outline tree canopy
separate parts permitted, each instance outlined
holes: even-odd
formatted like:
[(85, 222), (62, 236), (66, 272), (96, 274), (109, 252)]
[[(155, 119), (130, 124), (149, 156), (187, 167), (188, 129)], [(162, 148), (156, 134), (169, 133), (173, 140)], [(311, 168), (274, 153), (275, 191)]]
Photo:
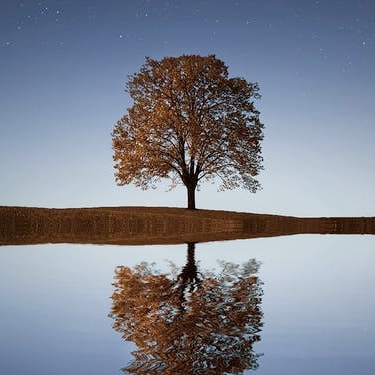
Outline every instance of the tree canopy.
[(258, 83), (248, 83), (244, 78), (229, 78), (227, 66), (213, 55), (206, 56), (192, 55), (183, 55), (179, 57), (167, 57), (158, 61), (148, 57), (139, 72), (128, 77), (126, 89), (134, 103), (115, 126), (112, 135), (113, 156), (116, 182), (120, 185), (133, 183), (144, 189), (153, 186), (163, 178), (171, 179), (171, 187), (181, 184), (185, 185), (188, 195), (188, 208), (195, 208), (195, 190), (203, 180), (220, 180), (219, 191), (241, 187), (255, 193), (260, 187), (256, 177), (262, 168), (261, 145), (263, 124), (259, 120), (259, 111), (255, 108), (253, 100), (260, 98)]

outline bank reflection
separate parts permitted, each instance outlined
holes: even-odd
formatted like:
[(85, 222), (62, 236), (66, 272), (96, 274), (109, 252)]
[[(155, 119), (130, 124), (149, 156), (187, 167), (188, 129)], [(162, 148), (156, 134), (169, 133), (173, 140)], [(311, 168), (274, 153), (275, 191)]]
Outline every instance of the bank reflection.
[(171, 263), (170, 274), (158, 272), (154, 264), (142, 263), (132, 268), (120, 266), (115, 271), (114, 291), (112, 297), (113, 303), (110, 315), (114, 320), (113, 328), (122, 334), (123, 340), (135, 342), (137, 349), (133, 353), (134, 359), (121, 370), (125, 373), (142, 374), (174, 374), (178, 373), (191, 374), (233, 374), (258, 367), (258, 360), (261, 354), (255, 352), (253, 345), (261, 339), (262, 315), (261, 307), (262, 295), (261, 282), (257, 275), (259, 263), (252, 259), (241, 265), (225, 262), (219, 262), (219, 271), (199, 271), (195, 258), (195, 243), (189, 243), (187, 249), (187, 263), (180, 271)]

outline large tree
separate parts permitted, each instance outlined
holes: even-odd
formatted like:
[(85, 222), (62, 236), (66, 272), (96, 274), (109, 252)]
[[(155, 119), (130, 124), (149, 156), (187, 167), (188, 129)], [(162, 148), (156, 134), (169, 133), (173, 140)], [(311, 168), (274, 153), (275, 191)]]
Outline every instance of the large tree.
[(171, 179), (171, 188), (180, 183), (186, 186), (188, 198), (188, 208), (195, 209), (195, 191), (202, 180), (220, 179), (219, 191), (241, 187), (256, 192), (260, 186), (256, 178), (262, 167), (262, 162), (260, 142), (263, 138), (263, 125), (259, 119), (259, 111), (255, 108), (253, 100), (260, 98), (258, 83), (248, 83), (244, 78), (229, 78), (227, 66), (214, 56), (184, 55), (179, 57), (166, 57), (159, 61), (147, 58), (139, 72), (128, 77), (126, 88), (134, 102), (127, 112), (116, 124), (112, 134), (113, 141), (115, 176), (118, 184), (123, 185), (132, 183), (145, 189), (152, 186), (161, 179), (166, 178)]

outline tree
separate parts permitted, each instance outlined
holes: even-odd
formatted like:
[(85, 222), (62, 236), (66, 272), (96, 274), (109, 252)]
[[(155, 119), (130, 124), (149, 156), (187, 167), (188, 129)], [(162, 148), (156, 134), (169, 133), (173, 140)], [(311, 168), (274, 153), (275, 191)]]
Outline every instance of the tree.
[(116, 182), (120, 185), (133, 184), (145, 189), (166, 178), (171, 180), (171, 189), (181, 182), (187, 188), (188, 208), (195, 209), (195, 192), (201, 181), (220, 179), (219, 191), (241, 187), (256, 192), (261, 186), (255, 178), (262, 168), (262, 162), (260, 142), (263, 138), (263, 125), (258, 118), (260, 113), (254, 106), (253, 99), (260, 99), (258, 83), (248, 83), (244, 78), (229, 78), (227, 66), (213, 55), (204, 57), (197, 55), (185, 55), (178, 57), (166, 57), (159, 61), (148, 58), (138, 73), (129, 76), (126, 88), (134, 102), (125, 115), (117, 122), (112, 133), (113, 156)]
[(134, 360), (121, 370), (125, 373), (146, 374), (237, 374), (250, 369), (257, 369), (259, 354), (254, 351), (253, 345), (261, 339), (260, 333), (263, 325), (261, 308), (262, 296), (261, 282), (257, 276), (259, 265), (253, 258), (241, 266), (226, 262), (220, 262), (220, 272), (198, 272), (194, 256), (194, 244), (188, 244), (187, 263), (180, 273), (175, 267), (170, 274), (162, 274), (145, 262), (133, 268), (121, 266), (116, 269), (112, 307), (110, 315), (114, 320), (113, 328), (122, 334), (123, 339), (134, 342), (138, 348), (132, 352)]

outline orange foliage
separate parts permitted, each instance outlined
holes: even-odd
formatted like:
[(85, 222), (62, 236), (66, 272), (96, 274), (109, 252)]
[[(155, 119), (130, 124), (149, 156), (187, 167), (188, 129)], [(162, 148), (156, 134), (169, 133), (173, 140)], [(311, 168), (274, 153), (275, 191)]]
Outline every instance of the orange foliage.
[(263, 125), (259, 119), (259, 113), (254, 106), (253, 99), (260, 98), (258, 85), (241, 78), (229, 78), (226, 65), (214, 56), (183, 55), (179, 57), (168, 57), (159, 61), (148, 58), (138, 73), (131, 75), (127, 83), (127, 90), (135, 103), (117, 123), (112, 133), (116, 182), (121, 185), (133, 183), (144, 189), (154, 185), (161, 178), (170, 178), (172, 187), (181, 182), (194, 192), (201, 181), (218, 178), (222, 181), (218, 189), (230, 189), (242, 187), (254, 192), (261, 186), (255, 178), (262, 168), (262, 162), (260, 142), (263, 138)]

